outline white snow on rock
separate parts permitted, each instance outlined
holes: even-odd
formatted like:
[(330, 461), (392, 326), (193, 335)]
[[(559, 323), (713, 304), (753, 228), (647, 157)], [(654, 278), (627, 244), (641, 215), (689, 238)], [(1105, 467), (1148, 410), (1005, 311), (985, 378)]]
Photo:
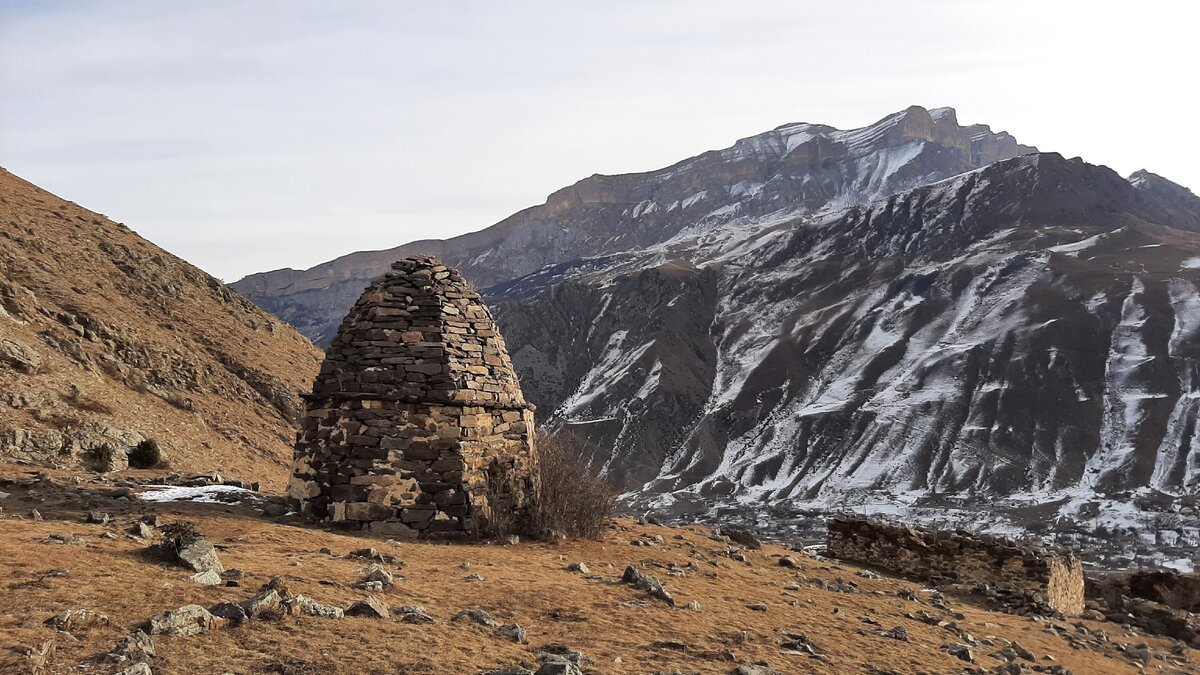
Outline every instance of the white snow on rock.
[(180, 502), (211, 503), (233, 503), (245, 500), (252, 500), (261, 501), (263, 497), (258, 493), (242, 487), (219, 485), (191, 486), (148, 485), (145, 491), (137, 493), (137, 499), (148, 502)]

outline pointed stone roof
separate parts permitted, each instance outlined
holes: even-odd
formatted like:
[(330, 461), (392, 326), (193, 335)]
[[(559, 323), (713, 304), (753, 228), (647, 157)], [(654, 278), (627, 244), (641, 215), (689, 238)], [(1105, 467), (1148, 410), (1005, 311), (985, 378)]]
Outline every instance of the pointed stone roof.
[(509, 408), (530, 408), (523, 398), (507, 350), (491, 315), (478, 294), (459, 273), (431, 257), (413, 256), (394, 263), (392, 269), (366, 289), (344, 320), (328, 351), (310, 398), (348, 398)]

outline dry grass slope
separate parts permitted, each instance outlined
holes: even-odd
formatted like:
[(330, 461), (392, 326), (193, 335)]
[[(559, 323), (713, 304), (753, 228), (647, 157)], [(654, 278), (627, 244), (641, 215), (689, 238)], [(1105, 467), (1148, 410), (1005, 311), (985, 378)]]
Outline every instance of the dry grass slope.
[(233, 292), (218, 280), (149, 243), (124, 226), (48, 193), (0, 168), (0, 457), (66, 466), (75, 465), (90, 448), (107, 444), (117, 451), (118, 464), (126, 451), (144, 437), (158, 440), (165, 460), (178, 470), (217, 471), (282, 487), (294, 438), (293, 421), (299, 410), (296, 393), (309, 387), (319, 364), (320, 352), (294, 330)]
[[(1131, 634), (1113, 623), (1043, 621), (989, 611), (961, 598), (946, 597), (953, 615), (939, 608), (922, 586), (902, 579), (864, 577), (857, 566), (812, 558), (773, 546), (744, 551), (713, 538), (705, 527), (670, 528), (619, 521), (599, 540), (495, 545), (393, 544), (381, 539), (340, 534), (286, 519), (271, 521), (244, 507), (215, 504), (151, 504), (104, 498), (104, 484), (75, 484), (68, 475), (37, 483), (40, 492), (10, 485), (0, 526), (0, 595), (6, 609), (0, 617), (0, 672), (28, 672), (31, 662), (46, 657), (45, 673), (109, 673), (118, 670), (96, 661), (149, 617), (193, 602), (205, 606), (246, 599), (273, 576), (281, 574), (291, 591), (344, 607), (368, 594), (353, 585), (363, 578), (365, 563), (346, 554), (367, 545), (405, 561), (394, 584), (376, 595), (392, 606), (423, 605), (435, 623), (411, 624), (394, 619), (293, 617), (214, 630), (192, 637), (155, 637), (154, 673), (470, 673), (519, 664), (536, 669), (538, 652), (547, 645), (564, 644), (595, 660), (591, 673), (729, 673), (739, 664), (766, 662), (779, 673), (959, 673), (971, 667), (992, 668), (1004, 662), (989, 655), (1014, 640), (1034, 654), (1036, 666), (1062, 666), (1079, 675), (1146, 672), (1122, 651), (1146, 643), (1153, 672), (1197, 672), (1194, 652), (1160, 639)], [(217, 547), (224, 566), (243, 570), (240, 587), (202, 586), (187, 580), (188, 571), (146, 554), (146, 545), (125, 535), (141, 513), (158, 513), (167, 521), (189, 519)], [(55, 613), (80, 608), (103, 612), (111, 622), (68, 637), (42, 624)], [(976, 639), (976, 667), (948, 654), (941, 645), (963, 639), (951, 629), (906, 617), (924, 612), (947, 619)], [(627, 564), (663, 580), (677, 602), (676, 609), (618, 581)], [(529, 631), (523, 644), (470, 622), (452, 621), (454, 613), (480, 607), (501, 623), (516, 622)], [(802, 633), (828, 660), (784, 648), (787, 633)], [(109, 510), (116, 518), (106, 525), (83, 523), (85, 507)], [(73, 546), (49, 542), (51, 533), (78, 535), (83, 541)], [(1108, 636), (1103, 646), (1074, 648), (1077, 639), (1095, 640), (1101, 630)], [(896, 625), (907, 629), (908, 642), (880, 635)], [(838, 578), (858, 584), (855, 593), (834, 591)], [(46, 521), (21, 518), (36, 504)], [(21, 478), (16, 468), (0, 466), (0, 477)], [(779, 565), (783, 554), (795, 557), (798, 569)], [(591, 569), (586, 575), (566, 569), (579, 561)]]

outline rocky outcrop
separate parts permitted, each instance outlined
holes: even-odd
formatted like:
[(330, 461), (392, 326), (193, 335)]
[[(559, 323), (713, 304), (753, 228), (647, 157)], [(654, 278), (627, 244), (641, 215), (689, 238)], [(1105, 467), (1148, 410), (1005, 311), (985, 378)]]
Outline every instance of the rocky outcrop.
[(396, 263), (388, 274), (366, 291), (345, 319), (326, 356), (308, 403), (289, 494), (306, 515), (389, 534), (475, 534), (489, 531), (498, 512), (521, 523), (531, 500), (533, 481), (533, 408), (524, 400), (503, 341), (487, 308), (458, 272), (429, 257), (411, 257)]
[(861, 563), (935, 583), (967, 584), (990, 587), (1011, 608), (1076, 617), (1084, 610), (1084, 579), (1081, 561), (1072, 555), (1019, 545), (1010, 541), (976, 535), (963, 531), (935, 531), (856, 518), (833, 518), (828, 523), (827, 554), (835, 558)]

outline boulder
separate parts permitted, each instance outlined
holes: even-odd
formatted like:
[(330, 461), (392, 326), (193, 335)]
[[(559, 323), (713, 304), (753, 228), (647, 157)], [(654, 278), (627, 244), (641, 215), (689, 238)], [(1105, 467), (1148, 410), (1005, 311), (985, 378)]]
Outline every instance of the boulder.
[(285, 612), (280, 594), (273, 588), (266, 588), (250, 598), (240, 603), (248, 618), (259, 620), (276, 620), (282, 618)]
[(305, 615), (319, 617), (340, 619), (344, 617), (344, 611), (339, 607), (317, 601), (307, 596), (299, 595), (289, 600), (285, 604), (288, 613), (294, 615)]
[(357, 601), (344, 611), (345, 616), (365, 617), (375, 619), (386, 619), (389, 615), (388, 605), (379, 599), (369, 595), (367, 598)]
[(519, 643), (526, 643), (527, 632), (523, 627), (515, 623), (496, 626), (496, 632)]
[(183, 606), (163, 613), (151, 619), (149, 623), (149, 635), (178, 635), (185, 636), (198, 634), (212, 628), (216, 625), (217, 620), (208, 610), (201, 606), (192, 604)]
[(487, 627), (492, 627), (496, 625), (494, 621), (487, 612), (481, 609), (467, 609), (459, 612), (452, 617), (452, 621), (469, 620)]
[(247, 619), (247, 615), (245, 609), (239, 604), (224, 602), (213, 606), (209, 608), (210, 613), (217, 617), (221, 618), (228, 621), (233, 625), (239, 625)]
[(142, 661), (155, 657), (155, 650), (152, 638), (143, 631), (139, 630), (122, 639), (106, 657), (106, 661), (119, 663), (126, 661)]
[(213, 586), (222, 584), (222, 578), (220, 574), (214, 570), (209, 569), (202, 572), (198, 572), (190, 576), (188, 580), (204, 585)]
[(179, 562), (197, 572), (205, 572), (211, 570), (219, 574), (224, 569), (218, 557), (214, 545), (202, 538), (183, 543), (175, 549), (175, 554)]

